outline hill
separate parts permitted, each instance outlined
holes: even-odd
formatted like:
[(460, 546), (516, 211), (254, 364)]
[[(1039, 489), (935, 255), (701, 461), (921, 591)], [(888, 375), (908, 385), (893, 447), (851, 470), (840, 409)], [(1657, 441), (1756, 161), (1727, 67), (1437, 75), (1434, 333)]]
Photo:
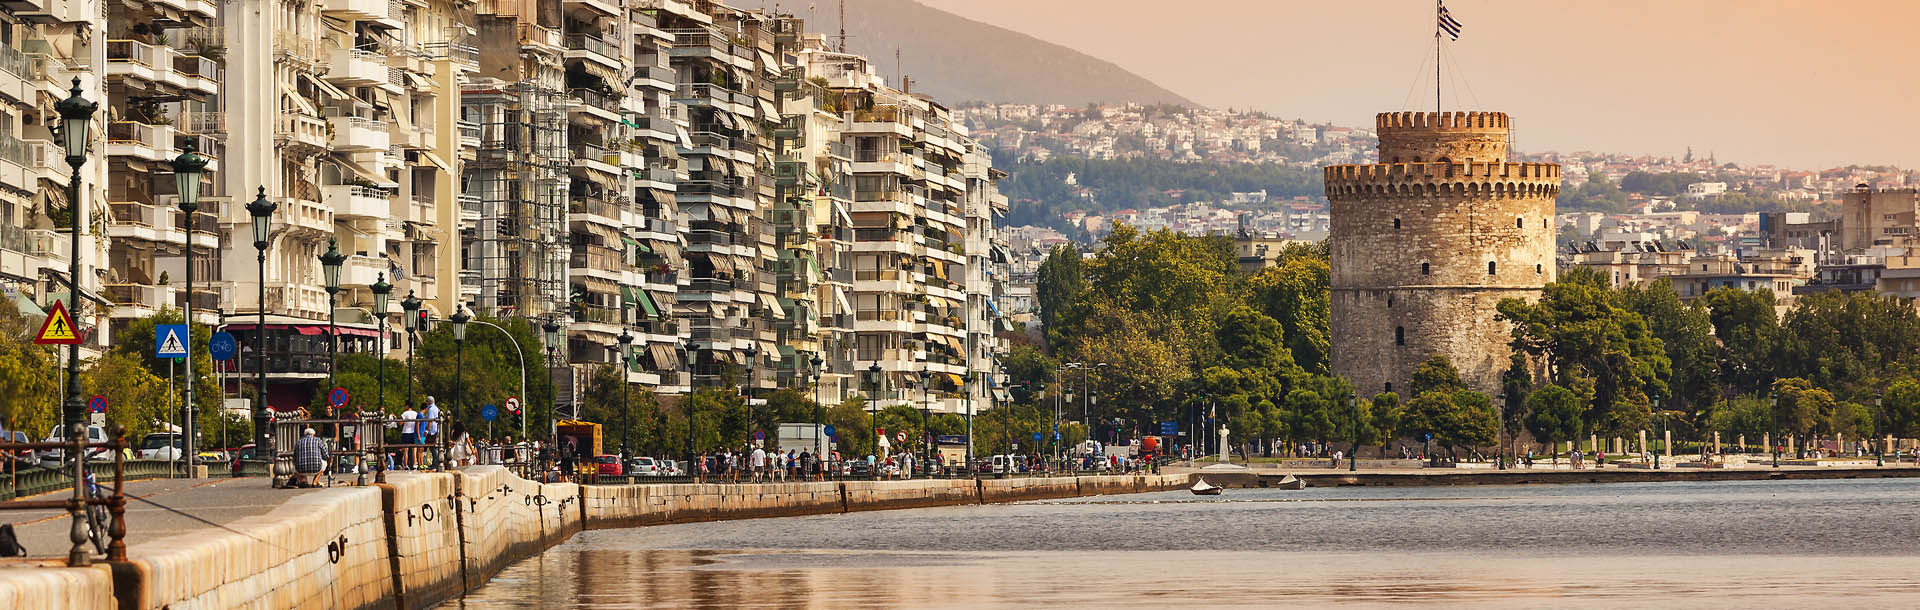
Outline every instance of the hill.
[[(896, 48), (915, 92), (927, 93), (948, 106), (969, 101), (1081, 105), (1096, 102), (1170, 103), (1186, 106), (1199, 106), (1190, 100), (1114, 64), (1044, 40), (928, 7), (913, 0), (846, 0), (848, 50), (868, 56), (893, 85), (899, 83), (894, 58)], [(839, 25), (835, 15), (837, 2), (819, 2), (808, 29), (833, 34)]]

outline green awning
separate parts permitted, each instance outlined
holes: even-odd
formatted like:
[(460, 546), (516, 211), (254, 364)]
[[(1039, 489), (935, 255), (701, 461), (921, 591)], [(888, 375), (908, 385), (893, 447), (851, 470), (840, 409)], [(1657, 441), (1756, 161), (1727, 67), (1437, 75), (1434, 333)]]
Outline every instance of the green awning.
[(627, 244), (636, 248), (637, 248), (640, 253), (645, 253), (649, 254), (653, 252), (651, 248), (645, 244), (641, 243), (630, 237), (622, 235), (621, 240)]
[(656, 319), (661, 318), (660, 311), (651, 294), (643, 290), (637, 289), (633, 289), (637, 295), (637, 299), (647, 317)]

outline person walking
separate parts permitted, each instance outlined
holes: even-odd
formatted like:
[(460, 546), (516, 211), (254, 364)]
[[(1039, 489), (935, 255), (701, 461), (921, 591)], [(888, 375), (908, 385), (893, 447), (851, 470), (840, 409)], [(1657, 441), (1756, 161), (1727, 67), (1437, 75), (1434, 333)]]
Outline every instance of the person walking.
[(433, 396), (425, 396), (426, 407), (423, 417), (421, 442), (427, 445), (431, 464), (436, 467), (442, 467), (445, 457), (441, 452), (440, 443), (442, 430), (442, 412)]
[(752, 469), (750, 480), (755, 483), (765, 482), (767, 474), (768, 458), (766, 451), (763, 448), (755, 446), (750, 455), (750, 465)]
[(408, 446), (403, 450), (405, 468), (412, 469), (417, 468), (417, 447), (411, 446), (420, 443), (417, 431), (419, 412), (415, 410), (414, 406), (410, 400), (401, 415), (401, 422), (400, 427), (402, 444)]

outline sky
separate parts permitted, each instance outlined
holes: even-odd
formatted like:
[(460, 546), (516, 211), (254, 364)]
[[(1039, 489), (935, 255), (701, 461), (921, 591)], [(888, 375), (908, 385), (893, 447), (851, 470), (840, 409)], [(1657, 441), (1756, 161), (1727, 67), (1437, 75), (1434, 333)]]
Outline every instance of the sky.
[[(1920, 0), (1447, 0), (1448, 11), (1465, 26), (1460, 40), (1445, 42), (1443, 101), (1446, 110), (1495, 110), (1512, 114), (1516, 151), (1588, 151), (1681, 157), (1689, 148), (1724, 162), (1816, 169), (1852, 164), (1920, 165), (1920, 29)], [(1108, 60), (1207, 106), (1258, 109), (1284, 117), (1371, 127), (1376, 111), (1434, 109), (1434, 5), (1423, 0), (1204, 0), (918, 0), (930, 6), (1048, 40)]]

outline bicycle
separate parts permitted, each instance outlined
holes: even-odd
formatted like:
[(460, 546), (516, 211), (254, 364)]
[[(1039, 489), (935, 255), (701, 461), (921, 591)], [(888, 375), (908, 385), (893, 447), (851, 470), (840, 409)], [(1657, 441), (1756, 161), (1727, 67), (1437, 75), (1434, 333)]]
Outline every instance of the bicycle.
[[(99, 553), (106, 553), (109, 542), (108, 525), (111, 519), (108, 509), (104, 503), (89, 503), (84, 510), (88, 528), (88, 536)], [(89, 469), (85, 472), (86, 496), (92, 499), (106, 500), (111, 496), (106, 489), (98, 484), (94, 472)]]

